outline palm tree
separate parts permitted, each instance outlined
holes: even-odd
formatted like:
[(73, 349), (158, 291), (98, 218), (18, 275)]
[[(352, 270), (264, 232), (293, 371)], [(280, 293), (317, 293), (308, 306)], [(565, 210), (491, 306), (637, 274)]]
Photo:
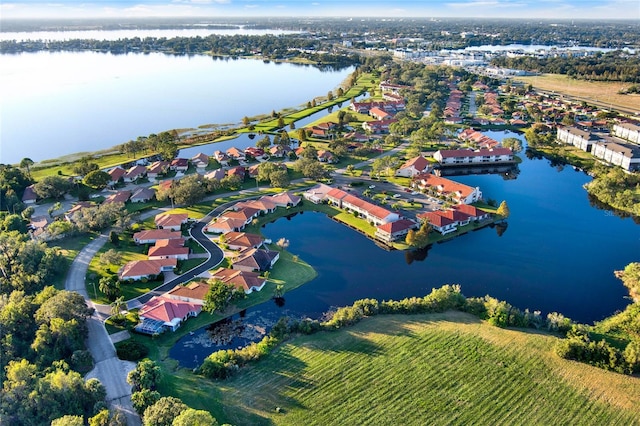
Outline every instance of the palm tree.
[(113, 301), (110, 306), (111, 306), (111, 314), (119, 318), (122, 314), (121, 313), (127, 306), (124, 300), (124, 296), (120, 296)]

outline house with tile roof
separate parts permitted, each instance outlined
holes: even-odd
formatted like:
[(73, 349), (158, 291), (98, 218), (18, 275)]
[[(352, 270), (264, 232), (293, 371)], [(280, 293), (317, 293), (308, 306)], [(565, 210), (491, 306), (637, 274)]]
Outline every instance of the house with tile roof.
[(220, 268), (211, 273), (212, 278), (217, 279), (228, 285), (232, 285), (236, 288), (245, 292), (245, 294), (249, 294), (255, 291), (260, 291), (265, 285), (267, 280), (265, 278), (261, 277), (259, 273), (249, 271), (224, 268)]
[(22, 197), (22, 202), (25, 204), (32, 204), (36, 203), (37, 199), (37, 195), (34, 188), (33, 184), (26, 187)]
[(177, 231), (172, 231), (168, 229), (153, 229), (151, 230), (146, 230), (137, 232), (133, 234), (133, 239), (136, 244), (155, 244), (158, 240), (175, 239), (181, 239), (182, 237), (181, 232)]
[(182, 225), (188, 222), (188, 213), (160, 213), (155, 216), (154, 221), (155, 224), (158, 229), (168, 229), (174, 231), (178, 231), (181, 229)]
[(454, 209), (464, 213), (469, 216), (470, 216), (471, 220), (477, 221), (481, 221), (489, 218), (489, 213), (472, 205), (466, 204), (458, 204), (451, 207)]
[(230, 147), (232, 148), (227, 149), (226, 154), (229, 158), (239, 161), (245, 161), (246, 157), (244, 151), (239, 149), (235, 147)]
[(169, 167), (171, 170), (184, 172), (188, 171), (189, 163), (188, 159), (182, 158), (174, 158), (170, 163)]
[(379, 225), (376, 227), (375, 238), (389, 243), (405, 237), (410, 229), (416, 229), (420, 226), (415, 221), (408, 219), (399, 219), (399, 220)]
[(240, 252), (237, 259), (232, 264), (232, 269), (253, 272), (263, 272), (271, 269), (279, 259), (280, 253), (276, 251), (261, 249), (250, 248)]
[(219, 217), (223, 217), (230, 218), (243, 221), (244, 225), (250, 224), (259, 214), (260, 210), (250, 207), (246, 207), (236, 210), (238, 211), (232, 210), (228, 210), (222, 213)]
[(131, 191), (127, 190), (122, 190), (124, 191), (119, 191), (106, 197), (102, 204), (113, 203), (126, 203), (129, 199), (131, 196)]
[(439, 195), (443, 197), (450, 198), (456, 202), (462, 204), (470, 204), (479, 201), (482, 197), (482, 193), (479, 187), (471, 187), (448, 179), (431, 174), (421, 174), (414, 177), (412, 182), (412, 186), (422, 191), (434, 191)]
[(264, 196), (257, 200), (252, 200), (242, 201), (235, 204), (232, 208), (235, 210), (239, 210), (245, 208), (250, 208), (259, 210), (260, 214), (266, 214), (273, 213), (277, 209), (277, 205), (270, 196)]
[(273, 202), (279, 207), (292, 207), (296, 206), (301, 202), (302, 198), (290, 192), (284, 192), (274, 195), (270, 197)]
[(157, 240), (154, 246), (150, 246), (148, 253), (148, 259), (153, 260), (174, 258), (178, 260), (186, 260), (189, 258), (190, 248), (184, 246), (185, 239), (181, 238), (179, 239), (175, 239)]
[(203, 153), (199, 153), (192, 157), (191, 159), (192, 165), (193, 163), (196, 168), (202, 169), (206, 168), (208, 166), (209, 162), (209, 156)]
[(427, 173), (430, 171), (430, 167), (431, 163), (425, 158), (421, 155), (413, 158), (406, 161), (396, 172), (396, 176), (411, 177), (421, 173)]
[(157, 161), (149, 165), (147, 169), (147, 177), (154, 180), (163, 175), (167, 173), (170, 163), (167, 161)]
[(242, 230), (246, 226), (246, 222), (241, 219), (232, 218), (230, 217), (221, 216), (213, 219), (203, 228), (204, 232), (219, 234), (225, 234), (229, 232), (238, 232)]
[(457, 227), (454, 221), (450, 219), (439, 214), (436, 210), (435, 212), (424, 212), (417, 215), (417, 218), (421, 220), (427, 220), (432, 228), (443, 235), (456, 231)]
[(247, 175), (247, 171), (245, 167), (240, 165), (227, 170), (227, 175), (230, 176), (238, 176), (242, 182), (246, 181), (245, 180)]
[(139, 188), (133, 192), (129, 200), (134, 203), (148, 202), (154, 198), (156, 193), (155, 189), (146, 187), (142, 188)]
[(177, 267), (177, 259), (173, 258), (168, 259), (142, 260), (131, 261), (127, 263), (119, 270), (118, 274), (119, 280), (140, 280), (144, 278), (150, 278), (158, 275), (163, 272), (169, 272)]
[(78, 212), (84, 209), (95, 207), (95, 204), (87, 201), (79, 201), (79, 202), (75, 204), (72, 208), (65, 212), (64, 216), (65, 220), (70, 221), (68, 222), (73, 222), (74, 215)]
[(203, 177), (207, 179), (220, 181), (221, 180), (226, 176), (226, 172), (224, 169), (220, 168), (219, 169), (213, 170), (205, 174), (204, 175)]
[(195, 317), (202, 311), (202, 304), (180, 301), (164, 296), (156, 296), (146, 303), (139, 309), (138, 314), (142, 321), (155, 321), (161, 323), (164, 329), (171, 331), (176, 331), (182, 323), (191, 317)]
[(258, 248), (263, 245), (264, 240), (261, 235), (256, 234), (241, 232), (232, 232), (225, 233), (224, 237), (224, 241), (228, 248), (232, 250), (242, 250), (250, 248)]
[(110, 176), (111, 178), (110, 185), (113, 185), (119, 182), (124, 176), (124, 175), (128, 172), (118, 165), (107, 172)]
[(214, 152), (214, 157), (218, 163), (223, 166), (228, 166), (229, 161), (231, 161), (231, 158), (224, 152), (218, 150)]
[(200, 304), (204, 304), (205, 297), (211, 287), (206, 282), (191, 282), (183, 285), (178, 285), (171, 290), (165, 293), (165, 297), (175, 300), (192, 303)]
[(388, 210), (382, 207), (371, 203), (337, 188), (334, 188), (326, 193), (326, 198), (330, 203), (335, 205), (339, 208), (354, 212), (360, 217), (377, 226), (386, 223), (394, 222), (400, 219), (399, 214)]
[(147, 170), (146, 166), (139, 165), (135, 165), (127, 170), (123, 177), (124, 182), (133, 182), (146, 176)]

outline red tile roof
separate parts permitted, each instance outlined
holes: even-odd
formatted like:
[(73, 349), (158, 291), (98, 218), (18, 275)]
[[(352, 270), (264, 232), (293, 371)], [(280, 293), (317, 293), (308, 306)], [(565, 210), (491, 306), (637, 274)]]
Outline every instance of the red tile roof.
[(394, 234), (409, 229), (414, 228), (418, 225), (414, 221), (407, 219), (399, 219), (401, 220), (380, 225), (377, 228), (381, 230), (390, 234)]
[(139, 316), (144, 318), (158, 320), (166, 323), (170, 323), (177, 319), (181, 319), (185, 317), (191, 312), (200, 312), (202, 308), (201, 304), (179, 301), (163, 296), (155, 297), (141, 307), (139, 311)]
[(413, 166), (415, 169), (421, 171), (426, 169), (429, 165), (429, 161), (424, 158), (424, 157), (420, 155), (418, 156), (406, 161), (400, 168), (401, 169), (409, 168)]
[(154, 221), (156, 226), (161, 227), (172, 227), (179, 226), (187, 221), (188, 217), (188, 213), (176, 213), (172, 214), (168, 213), (161, 213), (156, 215)]
[(141, 241), (154, 240), (154, 241), (166, 239), (181, 239), (182, 237), (180, 231), (173, 231), (166, 229), (154, 229), (150, 230), (146, 230), (134, 233), (133, 236), (134, 241)]
[(175, 268), (177, 265), (177, 259), (172, 258), (170, 259), (144, 260), (132, 261), (125, 264), (119, 273), (120, 279), (126, 279), (132, 277), (156, 275), (160, 273), (162, 268), (168, 266)]
[(167, 296), (171, 298), (178, 298), (182, 297), (187, 298), (198, 300), (203, 300), (211, 287), (206, 282), (192, 282), (185, 285), (178, 285), (168, 292), (167, 291)]
[(426, 219), (429, 223), (435, 225), (433, 226), (441, 227), (453, 224), (452, 220), (439, 214), (436, 212), (425, 212), (417, 215), (418, 219)]

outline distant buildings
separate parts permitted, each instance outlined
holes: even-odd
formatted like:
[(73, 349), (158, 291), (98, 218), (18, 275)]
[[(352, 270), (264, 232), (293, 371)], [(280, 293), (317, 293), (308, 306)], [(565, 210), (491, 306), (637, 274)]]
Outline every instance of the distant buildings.
[(511, 148), (498, 147), (488, 149), (484, 148), (476, 150), (468, 149), (444, 150), (438, 150), (434, 155), (434, 159), (436, 159), (441, 166), (463, 166), (476, 165), (491, 164), (514, 163), (514, 157)]

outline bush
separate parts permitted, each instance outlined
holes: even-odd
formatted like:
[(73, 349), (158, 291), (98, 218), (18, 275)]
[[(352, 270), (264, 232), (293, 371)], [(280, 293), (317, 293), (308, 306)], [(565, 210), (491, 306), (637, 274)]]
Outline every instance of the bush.
[(142, 343), (131, 339), (115, 344), (118, 357), (123, 360), (132, 361), (136, 361), (140, 360), (144, 358), (148, 355), (149, 351), (148, 347)]

